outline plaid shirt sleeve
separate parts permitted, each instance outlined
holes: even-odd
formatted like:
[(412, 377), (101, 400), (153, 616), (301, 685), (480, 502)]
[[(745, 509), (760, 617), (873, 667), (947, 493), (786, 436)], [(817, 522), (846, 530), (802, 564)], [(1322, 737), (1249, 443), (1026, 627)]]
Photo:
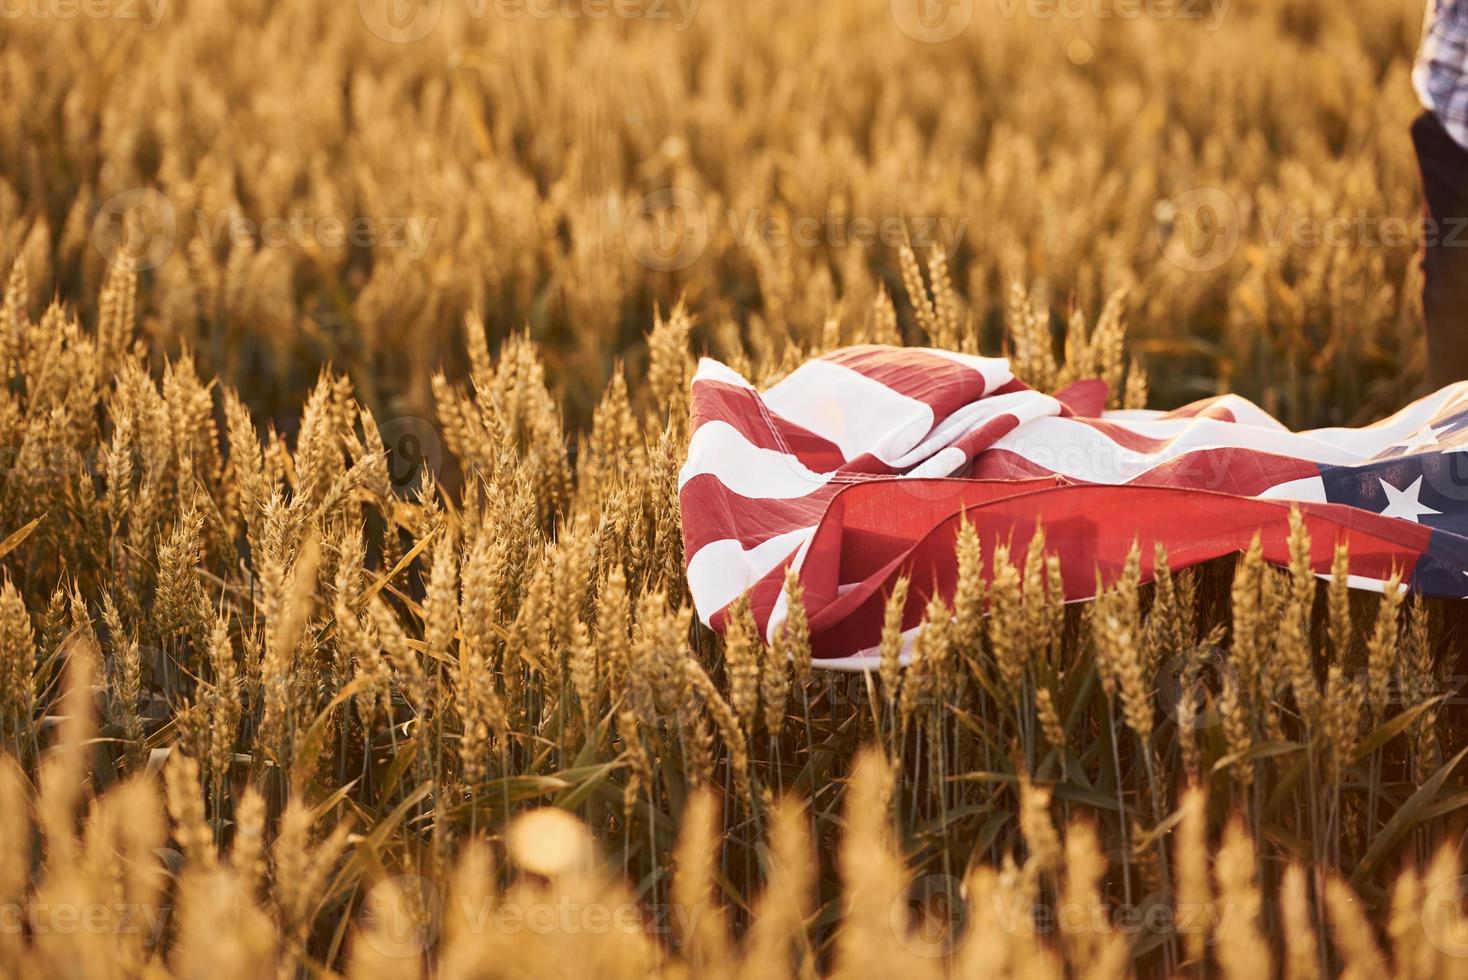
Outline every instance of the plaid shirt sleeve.
[(1423, 106), (1436, 114), (1447, 131), (1458, 144), (1468, 149), (1468, 0), (1428, 0), (1422, 39), (1412, 74), (1413, 85)]

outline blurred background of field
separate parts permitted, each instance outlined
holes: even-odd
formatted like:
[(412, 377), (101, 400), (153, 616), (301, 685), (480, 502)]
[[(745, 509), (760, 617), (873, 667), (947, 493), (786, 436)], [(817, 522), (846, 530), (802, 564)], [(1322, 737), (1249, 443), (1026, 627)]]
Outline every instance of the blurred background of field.
[[(769, 649), (742, 628), (719, 638), (695, 623), (685, 597), (676, 498), (693, 356), (708, 350), (763, 382), (832, 345), (880, 339), (1009, 354), (1038, 387), (1098, 371), (1155, 408), (1236, 390), (1295, 426), (1371, 421), (1417, 392), (1423, 372), (1409, 74), (1421, 2), (952, 0), (925, 20), (905, 1), (654, 0), (594, 19), (595, 0), (522, 7), (513, 1), (137, 0), (0, 0), (0, 560), (0, 974), (77, 976), (511, 975), (959, 974), (1269, 976), (1272, 967), (1440, 978), (1468, 972), (1456, 818), (1468, 800), (1458, 769), (1468, 737), (1440, 604), (1356, 594), (1247, 555), (1141, 587), (1127, 575), (1093, 607), (1061, 608), (1042, 545), (961, 560), (969, 583), (916, 667), (867, 677), (809, 673), (798, 627)], [(103, 909), (97, 929), (57, 928), (64, 909)], [(1058, 909), (1085, 910), (1083, 928), (1029, 928)], [(526, 927), (525, 915), (570, 904), (572, 918)]]
[[(850, 331), (884, 285), (904, 305), (893, 248), (853, 246), (839, 235), (844, 220), (948, 222), (952, 277), (979, 332), (994, 344), (1008, 279), (1022, 276), (1062, 315), (1071, 303), (1092, 314), (1112, 289), (1128, 289), (1133, 350), (1145, 358), (1159, 405), (1235, 389), (1299, 426), (1372, 418), (1403, 400), (1422, 371), (1412, 244), (1380, 224), (1415, 219), (1421, 207), (1406, 127), (1416, 107), (1407, 76), (1422, 16), (1419, 1), (1149, 0), (1147, 6), (1046, 0), (958, 0), (945, 14), (962, 31), (942, 44), (913, 39), (887, 2), (796, 3), (647, 0), (644, 17), (574, 17), (575, 1), (523, 10), (511, 0), (422, 0), (387, 20), (387, 0), (349, 4), (176, 0), (158, 9), (106, 0), (138, 20), (37, 17), (6, 20), (0, 59), (0, 270), (27, 256), (33, 309), (59, 295), (88, 313), (105, 271), (93, 225), (157, 189), (173, 211), (153, 219), (155, 269), (143, 275), (142, 316), (160, 351), (191, 347), (205, 371), (238, 380), (251, 406), (290, 415), (326, 360), (346, 371), (376, 410), (431, 415), (429, 383), (466, 311), (478, 310), (495, 338), (528, 328), (572, 419), (585, 421), (617, 357), (636, 365), (651, 312), (684, 296), (698, 320), (697, 343), (727, 352), (736, 332), (772, 348), (818, 341), (832, 317)], [(646, 196), (686, 189), (703, 209), (697, 258), (680, 270), (651, 269), (638, 260)], [(269, 248), (220, 234), (224, 215), (260, 222), (294, 216), (374, 221), (367, 246), (325, 244), (310, 230)], [(1162, 246), (1198, 222), (1210, 187), (1231, 203), (1238, 247), (1177, 263)], [(822, 223), (813, 244), (782, 244), (749, 228), (806, 218)], [(1337, 217), (1348, 223), (1333, 244), (1313, 244), (1298, 229)], [(411, 218), (426, 232), (421, 248), (392, 230)]]

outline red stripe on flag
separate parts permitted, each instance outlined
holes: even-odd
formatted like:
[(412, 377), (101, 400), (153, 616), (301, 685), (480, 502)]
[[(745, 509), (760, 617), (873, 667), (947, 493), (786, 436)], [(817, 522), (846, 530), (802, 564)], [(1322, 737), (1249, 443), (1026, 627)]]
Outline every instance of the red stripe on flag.
[[(685, 553), (690, 557), (707, 544), (719, 540), (737, 540), (746, 550), (774, 536), (817, 524), (829, 501), (844, 484), (830, 483), (805, 497), (782, 499), (754, 499), (745, 497), (729, 489), (712, 474), (700, 474), (687, 481), (679, 495), (684, 515), (682, 524)], [(688, 503), (697, 500), (697, 507)]]
[(816, 472), (832, 472), (844, 464), (845, 458), (837, 445), (803, 427), (768, 412), (756, 393), (750, 389), (712, 380), (701, 380), (694, 384), (692, 418), (694, 430), (707, 421), (721, 421), (732, 427), (758, 448), (792, 453), (805, 467)]
[(1235, 422), (1236, 418), (1230, 409), (1223, 404), (1220, 396), (1213, 396), (1206, 399), (1202, 399), (1163, 414), (1159, 418), (1166, 419), (1203, 418), (1226, 422)]
[(962, 406), (989, 395), (984, 377), (980, 372), (953, 359), (918, 349), (859, 346), (834, 351), (827, 359), (882, 384), (896, 392), (930, 406), (939, 421)]
[[(922, 603), (935, 591), (949, 599), (956, 583), (955, 538), (965, 515), (978, 532), (988, 562), (997, 544), (1009, 543), (1014, 560), (1020, 561), (1037, 524), (1043, 521), (1048, 551), (1059, 555), (1066, 599), (1075, 600), (1094, 596), (1097, 571), (1108, 585), (1119, 576), (1134, 539), (1140, 544), (1144, 581), (1150, 581), (1153, 542), (1162, 542), (1176, 570), (1245, 549), (1258, 532), (1266, 561), (1288, 564), (1289, 502), (1244, 499), (1207, 491), (1133, 485), (1114, 487), (1077, 484), (1036, 488), (1037, 480), (997, 485), (981, 481), (908, 481), (952, 486), (929, 486), (930, 500), (916, 499), (896, 480), (848, 486), (834, 499), (811, 544), (806, 562), (841, 568), (840, 580), (850, 586), (837, 594), (827, 581), (812, 581), (807, 589), (807, 610), (817, 657), (840, 658), (874, 647), (879, 640), (884, 598), (897, 574), (909, 574), (915, 596), (908, 601)], [(1352, 574), (1385, 580), (1397, 569), (1408, 575), (1429, 542), (1432, 530), (1341, 505), (1300, 504), (1313, 541), (1312, 566), (1328, 571), (1337, 539), (1349, 545)]]

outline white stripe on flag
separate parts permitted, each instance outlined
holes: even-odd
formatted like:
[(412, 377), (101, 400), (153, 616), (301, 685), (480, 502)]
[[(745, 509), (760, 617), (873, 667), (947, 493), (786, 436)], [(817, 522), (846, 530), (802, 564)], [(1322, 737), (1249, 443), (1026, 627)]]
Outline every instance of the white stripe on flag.
[(1257, 495), (1258, 499), (1279, 499), (1300, 502), (1313, 502), (1324, 503), (1328, 502), (1323, 479), (1317, 476), (1290, 481), (1277, 485)]
[(792, 454), (753, 445), (736, 428), (719, 419), (702, 424), (690, 438), (688, 458), (679, 475), (678, 486), (679, 491), (694, 475), (711, 474), (734, 493), (753, 499), (786, 499), (802, 497), (827, 484), (829, 476), (809, 470)]
[(812, 536), (815, 530), (814, 526), (791, 531), (772, 537), (746, 551), (735, 539), (720, 539), (704, 545), (688, 560), (687, 577), (691, 594), (696, 595), (700, 618), (706, 625), (712, 614), (722, 609), (745, 592)]
[(917, 445), (934, 425), (933, 409), (849, 368), (828, 361), (816, 360), (806, 363), (762, 395), (769, 409), (781, 418), (801, 426), (837, 445), (847, 461), (868, 452), (890, 464)]

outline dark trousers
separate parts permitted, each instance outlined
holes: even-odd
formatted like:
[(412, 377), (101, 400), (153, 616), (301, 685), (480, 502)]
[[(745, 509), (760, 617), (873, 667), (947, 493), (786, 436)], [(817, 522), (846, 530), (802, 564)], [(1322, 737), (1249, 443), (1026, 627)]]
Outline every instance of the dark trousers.
[[(1421, 173), (1428, 220), (1422, 263), (1424, 282), (1423, 298), (1428, 346), (1428, 376), (1435, 387), (1468, 378), (1468, 152), (1451, 138), (1436, 115), (1426, 110), (1412, 123), (1411, 131)], [(1468, 618), (1468, 600), (1443, 601), (1443, 628), (1436, 656), (1455, 665), (1449, 682), (1452, 693), (1444, 708), (1458, 725), (1468, 708)]]
[(1419, 163), (1428, 219), (1422, 263), (1424, 278), (1423, 301), (1427, 334), (1429, 379), (1435, 387), (1468, 378), (1468, 151), (1453, 140), (1434, 113), (1425, 110), (1412, 124), (1411, 132)]

